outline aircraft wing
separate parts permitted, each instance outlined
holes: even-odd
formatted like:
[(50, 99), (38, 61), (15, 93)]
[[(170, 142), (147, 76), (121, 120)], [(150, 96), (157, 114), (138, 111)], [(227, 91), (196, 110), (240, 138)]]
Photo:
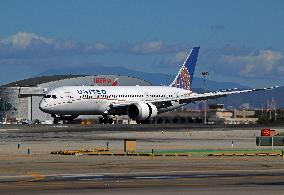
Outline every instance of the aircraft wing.
[[(151, 103), (157, 106), (158, 110), (160, 108), (165, 108), (170, 107), (172, 106), (172, 102), (177, 102), (180, 104), (194, 103), (194, 102), (203, 100), (214, 99), (229, 96), (227, 95), (246, 93), (251, 92), (262, 91), (271, 90), (276, 88), (279, 86), (273, 86), (275, 87), (261, 88), (257, 89), (253, 89), (239, 90), (235, 88), (233, 89), (220, 90), (218, 91), (204, 93), (200, 94), (196, 93), (192, 93), (189, 95), (182, 96), (170, 98), (159, 99), (155, 100), (147, 101), (145, 102)], [(125, 113), (126, 111), (126, 107), (133, 103), (137, 103), (139, 102), (132, 101), (130, 102), (125, 103), (127, 102), (117, 104), (113, 104), (110, 106), (110, 110), (115, 109), (115, 110), (119, 109), (124, 110)]]
[(230, 89), (217, 91), (200, 94), (191, 94), (189, 97), (179, 98), (180, 103), (188, 103), (203, 100), (220, 98), (221, 97), (225, 97), (229, 95), (236, 94), (246, 93), (251, 92), (261, 91), (270, 90), (277, 88), (279, 86), (275, 86), (275, 87), (264, 88), (254, 89), (240, 90), (234, 89)]
[(171, 101), (175, 101), (180, 103), (178, 104), (192, 103), (198, 101), (212, 99), (220, 98), (221, 97), (225, 97), (229, 95), (236, 94), (246, 93), (251, 92), (262, 91), (271, 90), (276, 88), (279, 86), (277, 86), (273, 87), (265, 88), (253, 89), (239, 90), (235, 88), (233, 89), (222, 90), (211, 92), (199, 94), (197, 93), (192, 93), (189, 95), (177, 97), (169, 99), (159, 100), (154, 100), (150, 102), (152, 103), (159, 107), (167, 107), (167, 106)]

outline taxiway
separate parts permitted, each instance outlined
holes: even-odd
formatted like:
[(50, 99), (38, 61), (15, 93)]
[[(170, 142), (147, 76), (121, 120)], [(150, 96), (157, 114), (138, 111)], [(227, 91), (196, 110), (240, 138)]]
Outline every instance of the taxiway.
[[(148, 151), (152, 149), (158, 150), (213, 149), (228, 149), (232, 150), (245, 149), (260, 150), (264, 148), (255, 146), (255, 136), (259, 135), (261, 127), (257, 126), (249, 127), (195, 127), (191, 126), (174, 128), (165, 126), (153, 127), (145, 125), (139, 126), (94, 126), (62, 125), (26, 126), (16, 125), (14, 126), (0, 126), (0, 194), (109, 194), (113, 193), (120, 194), (171, 194), (175, 193), (184, 194), (192, 193), (199, 194), (248, 194), (282, 194), (284, 189), (284, 159), (280, 157), (212, 157), (205, 156), (177, 157), (147, 157), (125, 156), (91, 156), (85, 155), (63, 156), (49, 154), (53, 150), (76, 149), (90, 149), (98, 147), (105, 147), (108, 141), (111, 151), (123, 151), (123, 138), (136, 138), (138, 150)], [(273, 126), (278, 132), (284, 131), (283, 127)], [(27, 149), (30, 149), (30, 155), (27, 154)], [(231, 143), (234, 139), (234, 149)]]

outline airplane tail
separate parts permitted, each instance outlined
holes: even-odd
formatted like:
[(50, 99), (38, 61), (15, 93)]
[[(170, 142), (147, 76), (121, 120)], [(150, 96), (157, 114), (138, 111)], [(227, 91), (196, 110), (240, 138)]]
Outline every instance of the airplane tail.
[(171, 87), (175, 87), (183, 89), (190, 90), (192, 82), (196, 64), (199, 51), (200, 47), (194, 47), (189, 54), (186, 59), (178, 73), (174, 80), (170, 85)]

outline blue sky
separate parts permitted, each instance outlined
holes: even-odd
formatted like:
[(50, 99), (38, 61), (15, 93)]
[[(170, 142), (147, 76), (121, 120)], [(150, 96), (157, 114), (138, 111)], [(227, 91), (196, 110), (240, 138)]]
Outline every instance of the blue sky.
[(84, 0), (80, 1), (70, 0), (51, 0), (47, 1), (33, 0), (2, 0), (0, 4), (0, 22), (1, 26), (0, 35), (0, 83), (4, 83), (30, 77), (55, 67), (69, 68), (74, 67), (83, 68), (87, 66), (120, 66), (131, 69), (147, 72), (159, 72), (167, 74), (175, 74), (192, 46), (201, 46), (196, 76), (200, 75), (201, 71), (209, 71), (211, 80), (237, 82), (249, 86), (284, 85), (284, 24), (284, 0), (222, 0), (208, 1), (174, 0), (170, 1), (162, 0), (151, 1), (147, 0), (112, 1)]

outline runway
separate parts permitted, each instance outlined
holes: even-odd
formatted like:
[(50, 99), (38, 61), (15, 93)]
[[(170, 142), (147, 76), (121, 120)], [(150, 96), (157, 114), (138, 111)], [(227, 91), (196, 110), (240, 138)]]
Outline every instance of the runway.
[[(178, 127), (174, 128), (162, 126), (151, 129), (150, 125), (126, 126), (101, 126), (58, 125), (30, 126), (13, 125), (15, 126), (0, 126), (0, 194), (114, 194), (186, 194), (190, 193), (199, 194), (283, 194), (284, 186), (284, 159), (280, 157), (210, 157), (202, 155), (187, 157), (146, 157), (124, 156), (69, 156), (51, 155), (50, 152), (54, 150), (77, 149), (87, 149), (105, 147), (107, 142), (112, 151), (123, 151), (123, 138), (132, 138), (137, 139), (137, 149), (145, 151), (156, 150), (186, 150), (191, 149), (195, 150), (208, 149), (232, 149), (231, 141), (234, 140), (234, 149), (250, 149), (259, 150), (263, 148), (255, 146), (255, 136), (259, 135), (261, 127), (257, 126), (228, 128), (224, 127)], [(284, 128), (275, 126), (272, 128), (283, 132)], [(26, 154), (29, 147), (31, 154)], [(20, 149), (16, 147), (20, 142)]]
[(201, 172), (191, 171), (155, 172), (140, 172), (135, 174), (119, 173), (114, 174), (110, 173), (99, 174), (75, 174), (53, 175), (35, 175), (28, 177), (0, 177), (0, 182), (1, 192), (5, 194), (79, 194), (107, 194), (111, 193), (122, 194), (130, 194), (134, 193), (141, 194), (149, 193), (154, 194), (171, 194), (173, 193), (186, 194), (191, 192), (199, 194), (229, 194), (268, 194), (282, 194), (284, 187), (284, 170), (279, 170), (248, 170), (206, 171)]
[(131, 124), (96, 124), (90, 125), (70, 124), (48, 125), (28, 125), (16, 124), (6, 125), (0, 124), (0, 132), (12, 131), (23, 132), (80, 132), (103, 131), (144, 131), (142, 132), (149, 131), (171, 130), (176, 131), (192, 130), (197, 131), (206, 131), (208, 130), (215, 131), (240, 130), (259, 130), (264, 127), (274, 129), (280, 129), (284, 127), (284, 124), (278, 124), (260, 125), (254, 124), (256, 125), (215, 125), (193, 124), (141, 124), (137, 125)]

